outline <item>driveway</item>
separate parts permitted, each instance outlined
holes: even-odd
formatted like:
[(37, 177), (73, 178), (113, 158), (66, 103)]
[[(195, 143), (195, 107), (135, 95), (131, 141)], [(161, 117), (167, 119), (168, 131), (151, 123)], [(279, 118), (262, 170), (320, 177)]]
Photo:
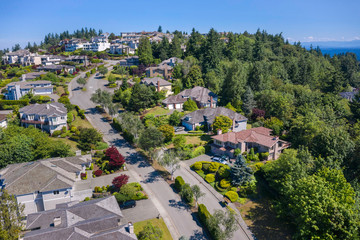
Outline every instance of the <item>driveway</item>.
[[(172, 235), (173, 239), (179, 239), (182, 235), (186, 236), (190, 239), (205, 239), (202, 228), (189, 210), (176, 203), (182, 202), (180, 198), (154, 169), (125, 141), (95, 109), (95, 105), (90, 101), (91, 93), (98, 88), (103, 88), (104, 81), (99, 81), (93, 76), (89, 78), (87, 85), (88, 92), (76, 91), (72, 91), (77, 85), (76, 80), (71, 81), (69, 89), (72, 93), (70, 99), (72, 103), (77, 105), (86, 110), (86, 117), (94, 127), (103, 133), (104, 140), (110, 144), (116, 146), (121, 154), (126, 158), (129, 171), (136, 181), (140, 182), (152, 202), (163, 219)], [(134, 208), (134, 211), (142, 212)]]

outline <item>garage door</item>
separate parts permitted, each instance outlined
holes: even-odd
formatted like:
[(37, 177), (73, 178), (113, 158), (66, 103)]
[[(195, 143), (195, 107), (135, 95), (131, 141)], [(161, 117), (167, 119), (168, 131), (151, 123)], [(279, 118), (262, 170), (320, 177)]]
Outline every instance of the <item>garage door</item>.
[(181, 104), (176, 104), (175, 109), (181, 109)]
[(173, 109), (173, 104), (169, 104), (171, 105), (168, 105), (168, 109), (171, 110)]

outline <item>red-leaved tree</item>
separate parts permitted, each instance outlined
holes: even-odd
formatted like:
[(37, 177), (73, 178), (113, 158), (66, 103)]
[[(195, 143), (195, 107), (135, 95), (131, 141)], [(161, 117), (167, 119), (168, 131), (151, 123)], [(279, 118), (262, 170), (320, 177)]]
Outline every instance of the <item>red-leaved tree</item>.
[(112, 182), (113, 185), (118, 189), (120, 189), (123, 185), (127, 184), (129, 178), (130, 177), (124, 174), (123, 174), (119, 176), (114, 178)]
[(106, 156), (109, 160), (109, 166), (113, 168), (119, 168), (125, 163), (125, 159), (119, 152), (116, 147), (113, 146), (107, 149), (105, 154)]
[(101, 169), (97, 169), (99, 170), (94, 171), (94, 175), (97, 177), (101, 176), (103, 172)]

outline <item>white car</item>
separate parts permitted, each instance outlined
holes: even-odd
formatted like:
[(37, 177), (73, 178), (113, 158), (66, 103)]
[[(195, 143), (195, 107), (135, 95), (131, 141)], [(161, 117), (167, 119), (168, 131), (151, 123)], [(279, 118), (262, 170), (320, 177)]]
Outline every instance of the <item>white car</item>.
[(218, 162), (223, 164), (227, 164), (227, 161), (226, 161), (220, 157), (216, 156), (215, 155), (212, 159), (212, 161)]

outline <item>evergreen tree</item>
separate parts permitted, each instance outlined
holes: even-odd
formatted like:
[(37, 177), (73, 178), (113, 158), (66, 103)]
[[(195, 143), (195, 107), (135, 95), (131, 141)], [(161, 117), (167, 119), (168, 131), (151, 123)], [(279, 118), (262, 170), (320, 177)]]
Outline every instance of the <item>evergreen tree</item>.
[(245, 184), (251, 181), (252, 180), (253, 172), (251, 168), (247, 166), (247, 165), (244, 158), (241, 154), (239, 154), (236, 159), (235, 163), (234, 164), (231, 168), (231, 174), (232, 184), (236, 186), (240, 186)]
[(159, 59), (160, 57), (161, 61), (163, 61), (169, 58), (170, 50), (170, 44), (167, 38), (165, 37), (163, 37), (163, 39), (160, 44), (159, 47)]
[(256, 101), (254, 100), (254, 96), (252, 91), (250, 87), (248, 86), (247, 85), (243, 98), (243, 110), (245, 113), (246, 114), (251, 114), (252, 109), (256, 107)]
[(153, 61), (152, 50), (150, 42), (148, 38), (146, 37), (142, 37), (140, 40), (138, 49), (139, 61), (144, 64), (147, 65), (151, 64)]
[(181, 58), (183, 53), (182, 48), (181, 50), (181, 46), (180, 39), (176, 36), (175, 36), (172, 41), (170, 47), (170, 56), (172, 57), (176, 57)]
[(201, 54), (202, 64), (203, 70), (205, 73), (212, 69), (216, 69), (222, 57), (223, 44), (220, 39), (220, 35), (212, 28), (209, 32), (206, 38), (206, 40), (202, 47), (202, 56)]
[(162, 33), (162, 26), (160, 24), (157, 31), (161, 33)]
[(201, 34), (193, 28), (189, 39), (186, 45), (186, 56), (192, 56), (196, 58), (199, 58), (200, 56), (200, 51), (201, 45), (203, 38)]

